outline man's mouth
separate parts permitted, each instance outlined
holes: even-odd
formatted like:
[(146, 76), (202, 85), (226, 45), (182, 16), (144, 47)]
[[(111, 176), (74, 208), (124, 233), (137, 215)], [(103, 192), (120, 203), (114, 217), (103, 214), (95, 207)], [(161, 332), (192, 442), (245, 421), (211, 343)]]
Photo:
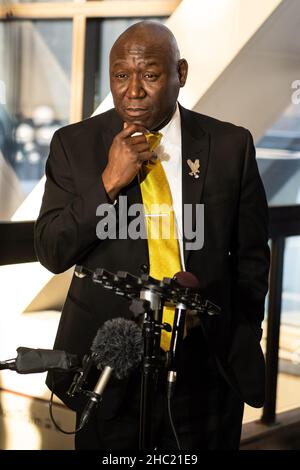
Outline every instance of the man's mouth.
[(147, 113), (148, 111), (148, 109), (147, 108), (135, 107), (127, 107), (129, 108), (125, 108), (125, 111), (128, 116), (134, 117), (138, 117), (143, 115)]

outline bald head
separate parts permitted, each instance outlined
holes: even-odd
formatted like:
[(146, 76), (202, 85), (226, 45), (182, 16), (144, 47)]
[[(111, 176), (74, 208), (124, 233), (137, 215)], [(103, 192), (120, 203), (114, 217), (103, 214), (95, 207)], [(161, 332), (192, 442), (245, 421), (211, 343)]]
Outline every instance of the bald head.
[(111, 49), (110, 58), (110, 84), (116, 110), (125, 122), (134, 122), (152, 130), (160, 128), (169, 121), (175, 109), (180, 87), (184, 86), (187, 74), (187, 63), (184, 59), (180, 59), (179, 49), (175, 38), (171, 31), (165, 26), (160, 23), (152, 21), (142, 21), (132, 26), (119, 36)]
[(176, 63), (180, 59), (180, 55), (178, 45), (176, 39), (170, 29), (158, 22), (147, 20), (135, 24), (130, 27), (121, 34), (115, 42), (110, 53), (110, 58), (113, 57), (115, 51), (125, 47), (129, 48), (133, 45), (143, 45), (145, 41), (151, 43), (154, 47), (158, 47), (165, 50)]

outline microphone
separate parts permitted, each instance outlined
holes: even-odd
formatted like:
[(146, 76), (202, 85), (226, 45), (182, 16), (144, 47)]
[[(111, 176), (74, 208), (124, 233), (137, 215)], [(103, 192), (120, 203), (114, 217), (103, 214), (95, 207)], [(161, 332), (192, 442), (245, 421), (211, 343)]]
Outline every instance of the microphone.
[(44, 372), (51, 370), (55, 370), (68, 371), (73, 369), (79, 367), (80, 363), (78, 357), (74, 354), (67, 353), (66, 351), (41, 349), (33, 349), (25, 347), (17, 347), (17, 353), (18, 353), (16, 358), (0, 362), (0, 370), (9, 369), (21, 374), (37, 373)]
[[(181, 352), (185, 326), (185, 322), (187, 307), (183, 302), (178, 302), (175, 307), (175, 313), (173, 325), (169, 355), (169, 368), (167, 376), (168, 388), (168, 394), (170, 398), (172, 396), (177, 378), (177, 374), (178, 364)], [(199, 289), (200, 285), (198, 278), (193, 273), (182, 271), (175, 274), (173, 278), (181, 287), (192, 290)]]
[(121, 380), (128, 376), (130, 372), (136, 368), (141, 363), (144, 343), (141, 330), (134, 321), (121, 318), (114, 318), (116, 319), (106, 321), (98, 331), (92, 343), (91, 350), (93, 353), (95, 365), (102, 372), (82, 414), (80, 422), (80, 430), (87, 422), (93, 408), (100, 400), (112, 373), (117, 379)]
[(200, 283), (197, 277), (192, 273), (184, 271), (180, 271), (174, 275), (173, 279), (176, 280), (181, 287), (192, 289), (199, 289), (200, 287)]

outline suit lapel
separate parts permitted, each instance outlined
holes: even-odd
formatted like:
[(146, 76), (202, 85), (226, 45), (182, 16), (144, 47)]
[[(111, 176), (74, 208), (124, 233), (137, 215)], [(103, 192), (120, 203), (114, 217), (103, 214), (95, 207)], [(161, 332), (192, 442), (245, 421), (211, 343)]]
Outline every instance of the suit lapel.
[[(180, 106), (182, 137), (182, 194), (183, 214), (184, 216), (184, 204), (190, 204), (194, 208), (195, 204), (200, 204), (203, 191), (208, 163), (210, 138), (209, 134), (203, 130), (199, 121), (198, 115)], [(198, 159), (200, 163), (198, 178), (189, 174), (191, 170), (186, 160), (190, 160), (193, 162)], [(190, 252), (185, 249), (186, 240), (184, 232), (184, 253), (185, 265), (187, 263)], [(196, 224), (195, 210), (193, 210), (192, 225), (192, 229), (195, 230)]]
[(105, 126), (103, 127), (102, 136), (107, 158), (108, 158), (109, 149), (110, 149), (113, 140), (116, 135), (122, 130), (123, 126), (122, 120), (120, 118), (114, 109), (111, 109), (107, 114), (107, 122)]

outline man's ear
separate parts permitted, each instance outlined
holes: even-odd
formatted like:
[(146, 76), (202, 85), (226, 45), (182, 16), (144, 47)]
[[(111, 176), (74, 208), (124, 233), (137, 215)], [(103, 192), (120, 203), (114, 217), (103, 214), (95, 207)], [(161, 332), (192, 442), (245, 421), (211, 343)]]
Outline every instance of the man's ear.
[(188, 64), (186, 60), (184, 59), (180, 59), (178, 62), (178, 72), (180, 87), (182, 87), (185, 85), (187, 77), (188, 71)]

